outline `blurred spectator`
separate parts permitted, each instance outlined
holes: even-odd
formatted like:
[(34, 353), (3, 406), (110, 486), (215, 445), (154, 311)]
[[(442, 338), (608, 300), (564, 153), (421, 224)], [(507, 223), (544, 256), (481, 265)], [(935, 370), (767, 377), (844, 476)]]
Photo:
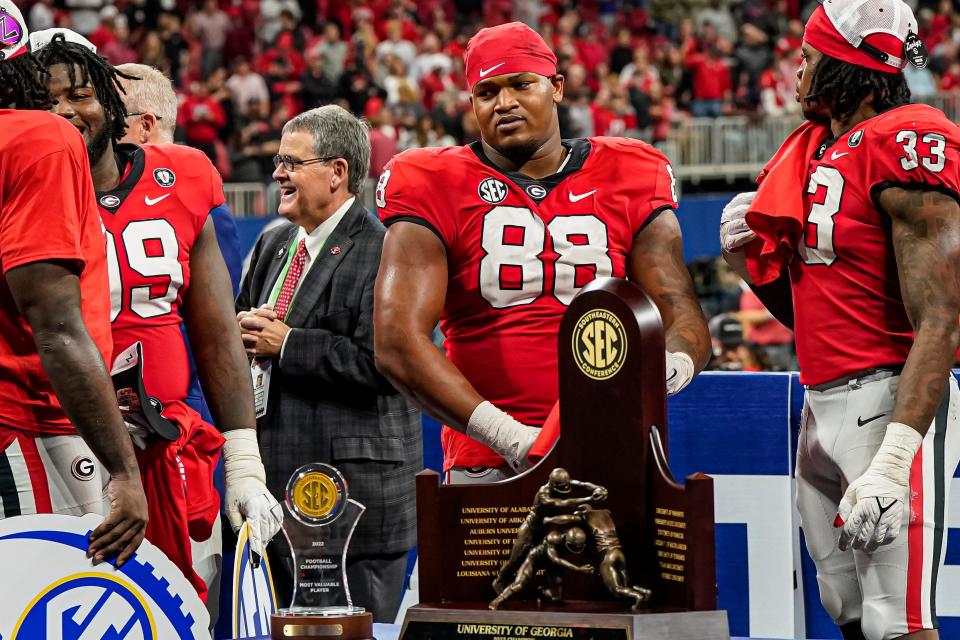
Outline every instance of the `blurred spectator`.
[(238, 180), (272, 183), (273, 158), (279, 151), (283, 125), (291, 118), (285, 104), (279, 102), (268, 116), (269, 107), (261, 111), (258, 103), (252, 102), (246, 113), (246, 118), (249, 122), (239, 133), (240, 153), (233, 157), (234, 176)]
[(99, 23), (97, 27), (88, 37), (91, 43), (101, 52), (107, 45), (115, 40), (115, 22), (119, 13), (116, 7), (112, 4), (108, 4), (99, 11)]
[(55, 16), (53, 6), (53, 0), (38, 0), (30, 9), (28, 14), (29, 30), (34, 32), (51, 28), (55, 26)]
[[(946, 71), (944, 73), (941, 80), (941, 91), (946, 92), (955, 92), (960, 91), (960, 61), (954, 60), (950, 64)], [(911, 91), (913, 90), (911, 86)]]
[(243, 58), (249, 61), (254, 59), (257, 42), (257, 35), (252, 17), (239, 10), (234, 10), (231, 16), (231, 25), (223, 51), (223, 64), (230, 68), (238, 58)]
[(215, 142), (219, 139), (221, 131), (226, 123), (226, 118), (219, 102), (210, 95), (206, 83), (202, 82), (194, 82), (191, 87), (191, 94), (187, 96), (180, 108), (180, 124), (184, 129), (187, 143), (203, 151), (213, 163), (217, 160)]
[(415, 84), (408, 74), (406, 64), (399, 58), (391, 54), (384, 60), (387, 67), (387, 74), (383, 80), (382, 85), (386, 93), (386, 103), (391, 106), (404, 102), (409, 102), (418, 99), (418, 92)]
[(416, 57), (410, 68), (411, 75), (416, 82), (420, 82), (425, 75), (432, 74), (441, 75), (449, 72), (451, 68), (450, 57), (440, 51), (440, 41), (437, 35), (431, 31), (426, 34), (421, 42), (420, 52)]
[(192, 30), (199, 40), (202, 48), (200, 60), (200, 68), (204, 78), (223, 64), (223, 52), (227, 36), (232, 27), (231, 21), (228, 15), (219, 8), (217, 0), (205, 0), (202, 11), (194, 15), (192, 21)]
[(140, 47), (139, 58), (141, 63), (160, 70), (164, 72), (168, 77), (172, 75), (170, 62), (166, 55), (165, 48), (158, 32), (154, 31), (147, 31), (141, 42)]
[(324, 61), (321, 55), (314, 53), (309, 57), (308, 66), (302, 77), (301, 84), (303, 107), (306, 110), (326, 105), (334, 102), (337, 96), (337, 85), (325, 75), (324, 66)]
[(64, 0), (65, 7), (69, 10), (70, 21), (70, 25), (55, 25), (58, 26), (66, 26), (74, 30), (83, 35), (88, 36), (99, 26), (100, 20), (100, 11), (105, 5), (104, 0)]
[(637, 125), (635, 113), (626, 96), (626, 90), (620, 87), (614, 89), (602, 88), (592, 106), (593, 114), (594, 135), (605, 136), (623, 136), (629, 132), (635, 132)]
[(750, 371), (755, 372), (769, 370), (769, 366), (762, 355), (745, 342), (743, 335), (743, 326), (737, 319), (728, 314), (722, 314), (711, 318), (708, 324), (713, 347), (713, 356), (707, 368), (709, 370), (736, 371)]
[(930, 68), (928, 67), (918, 69), (912, 65), (908, 65), (903, 71), (904, 77), (909, 88), (912, 98), (921, 99), (936, 95), (938, 91), (936, 80)]
[(301, 9), (296, 0), (260, 0), (260, 31), (259, 36), (264, 43), (274, 43), (284, 29), (282, 14), (286, 11), (295, 23), (299, 22), (301, 15)]
[(261, 75), (253, 71), (248, 60), (244, 58), (238, 58), (234, 63), (234, 72), (226, 82), (226, 87), (231, 91), (235, 112), (239, 114), (247, 111), (252, 103), (255, 107), (257, 113), (268, 113), (270, 98), (266, 82)]
[(388, 161), (398, 152), (398, 135), (396, 129), (393, 125), (393, 118), (390, 110), (380, 98), (371, 98), (367, 104), (363, 114), (370, 124), (369, 133), (371, 148), (369, 176), (374, 180), (378, 179)]
[(335, 23), (329, 22), (324, 25), (322, 41), (313, 50), (322, 58), (324, 73), (332, 82), (338, 83), (343, 72), (348, 52), (347, 44), (341, 38), (340, 27)]
[(98, 49), (98, 53), (106, 58), (115, 66), (130, 63), (136, 63), (140, 60), (139, 56), (135, 50), (131, 48), (129, 44), (130, 34), (125, 17), (119, 17), (115, 22), (113, 34), (114, 39)]
[(634, 45), (631, 31), (626, 27), (620, 27), (616, 33), (616, 41), (610, 52), (609, 62), (611, 71), (618, 74), (634, 59)]
[(403, 24), (398, 20), (389, 20), (385, 25), (385, 30), (387, 39), (379, 43), (376, 47), (376, 57), (379, 64), (386, 64), (385, 61), (388, 56), (393, 56), (401, 60), (407, 69), (414, 63), (417, 52), (416, 46), (410, 41), (403, 39)]
[(760, 77), (764, 72), (772, 67), (773, 61), (772, 52), (768, 42), (768, 37), (766, 33), (755, 25), (747, 23), (740, 27), (740, 40), (734, 53), (734, 61), (740, 80), (738, 88), (740, 97), (739, 105), (750, 110), (755, 110), (760, 103)]
[(178, 15), (171, 13), (161, 13), (158, 19), (158, 35), (162, 42), (165, 56), (170, 66), (170, 76), (176, 86), (184, 87), (177, 82), (181, 75), (181, 53), (188, 48), (181, 32), (181, 22)]
[(341, 78), (338, 92), (347, 102), (351, 111), (355, 114), (362, 114), (369, 98), (380, 96), (380, 89), (372, 83), (369, 73), (363, 68), (353, 68), (345, 71)]
[(688, 56), (687, 63), (693, 75), (693, 99), (691, 105), (691, 112), (694, 117), (719, 117), (731, 102), (732, 84), (730, 72), (727, 62), (719, 57), (719, 50), (715, 43), (707, 47), (706, 54), (692, 54)]

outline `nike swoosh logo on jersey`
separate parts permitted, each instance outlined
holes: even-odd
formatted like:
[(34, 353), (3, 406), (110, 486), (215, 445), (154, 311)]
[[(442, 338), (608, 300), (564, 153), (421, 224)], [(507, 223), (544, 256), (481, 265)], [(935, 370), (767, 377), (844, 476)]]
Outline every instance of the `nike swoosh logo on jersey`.
[(504, 65), (505, 61), (500, 63), (488, 69), (483, 69), (482, 66), (479, 72), (479, 76), (482, 78), (486, 76), (493, 71), (498, 68)]
[(152, 206), (158, 203), (171, 195), (171, 194), (167, 193), (157, 198), (153, 199), (148, 196), (145, 196), (144, 199), (147, 206)]
[(858, 427), (861, 427), (884, 416), (886, 413), (882, 413), (875, 416), (865, 419), (858, 417)]
[(838, 153), (837, 151), (833, 151), (831, 155), (831, 160), (836, 160), (843, 156), (848, 155), (849, 152)]
[(571, 192), (568, 193), (568, 196), (571, 203), (575, 203), (583, 199), (588, 197), (596, 192), (596, 189), (587, 192), (582, 194), (577, 195)]

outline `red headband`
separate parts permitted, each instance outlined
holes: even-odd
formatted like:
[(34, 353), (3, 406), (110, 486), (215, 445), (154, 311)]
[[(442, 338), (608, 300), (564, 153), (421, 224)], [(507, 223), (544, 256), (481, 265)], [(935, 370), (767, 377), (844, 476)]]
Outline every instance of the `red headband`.
[(557, 73), (557, 58), (540, 35), (521, 22), (513, 22), (502, 25), (481, 29), (468, 43), (464, 59), (468, 85), (471, 90), (476, 83), (487, 78), (506, 74), (528, 72), (550, 77)]
[[(835, 27), (826, 13), (822, 5), (819, 5), (806, 23), (804, 40), (819, 52), (848, 63), (888, 73), (901, 73), (901, 68), (884, 63), (852, 45)], [(883, 33), (874, 33), (865, 37), (864, 41), (896, 59), (904, 58), (903, 42), (894, 35)]]

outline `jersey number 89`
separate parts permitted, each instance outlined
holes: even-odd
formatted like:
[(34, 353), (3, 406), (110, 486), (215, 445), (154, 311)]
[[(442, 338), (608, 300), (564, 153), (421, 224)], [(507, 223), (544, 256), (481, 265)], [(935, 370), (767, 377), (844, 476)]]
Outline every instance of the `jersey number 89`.
[[(557, 216), (547, 225), (527, 207), (496, 206), (484, 215), (481, 244), (485, 254), (480, 263), (480, 288), (482, 297), (496, 309), (529, 304), (547, 292), (545, 269), (546, 234), (550, 234), (553, 251), (558, 255), (554, 262), (553, 294), (563, 305), (568, 305), (583, 285), (594, 277), (612, 276), (613, 266), (608, 250), (608, 235), (606, 225), (594, 215), (579, 215)], [(593, 276), (578, 278), (578, 269)]]

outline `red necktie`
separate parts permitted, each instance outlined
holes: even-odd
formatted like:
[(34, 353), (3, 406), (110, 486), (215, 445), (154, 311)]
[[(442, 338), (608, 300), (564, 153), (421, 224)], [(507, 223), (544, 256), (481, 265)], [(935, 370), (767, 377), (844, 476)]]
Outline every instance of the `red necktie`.
[(297, 251), (292, 260), (283, 282), (282, 286), (274, 307), (274, 312), (278, 320), (284, 320), (304, 269), (307, 255), (305, 247), (305, 240), (301, 239), (298, 245)]

